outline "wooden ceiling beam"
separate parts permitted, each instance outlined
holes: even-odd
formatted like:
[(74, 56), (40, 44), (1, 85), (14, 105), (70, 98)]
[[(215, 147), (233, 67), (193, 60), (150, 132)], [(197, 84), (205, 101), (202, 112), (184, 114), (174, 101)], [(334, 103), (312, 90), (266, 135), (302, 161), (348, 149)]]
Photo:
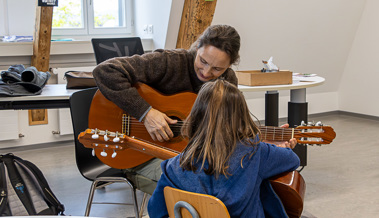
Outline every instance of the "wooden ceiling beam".
[(216, 6), (217, 0), (210, 1), (202, 0), (185, 0), (178, 36), (176, 48), (181, 48), (188, 49), (201, 33), (209, 26), (210, 26), (213, 18)]
[(45, 72), (49, 70), (50, 51), (51, 43), (52, 21), (53, 11), (53, 7), (42, 6), (38, 6), (37, 2), (36, 11), (36, 15), (35, 28), (33, 40), (33, 53), (31, 61), (31, 66), (35, 66), (37, 70)]

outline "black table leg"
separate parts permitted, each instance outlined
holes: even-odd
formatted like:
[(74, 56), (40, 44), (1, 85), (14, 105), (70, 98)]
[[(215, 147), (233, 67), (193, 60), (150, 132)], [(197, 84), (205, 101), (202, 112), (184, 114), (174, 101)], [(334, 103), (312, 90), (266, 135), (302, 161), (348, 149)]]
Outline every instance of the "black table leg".
[(279, 112), (278, 114), (279, 102), (278, 104), (279, 99), (279, 95), (278, 91), (267, 91), (265, 95), (265, 126), (278, 126), (279, 124), (278, 120)]
[[(306, 90), (304, 89), (298, 89), (296, 90), (291, 90), (291, 98), (289, 103), (288, 101), (288, 122), (290, 127), (295, 127), (300, 125), (303, 120), (306, 124), (308, 121), (308, 103), (307, 103), (305, 98)], [(302, 144), (297, 144), (293, 151), (299, 156), (300, 160), (300, 166), (306, 166), (307, 164), (307, 146)]]

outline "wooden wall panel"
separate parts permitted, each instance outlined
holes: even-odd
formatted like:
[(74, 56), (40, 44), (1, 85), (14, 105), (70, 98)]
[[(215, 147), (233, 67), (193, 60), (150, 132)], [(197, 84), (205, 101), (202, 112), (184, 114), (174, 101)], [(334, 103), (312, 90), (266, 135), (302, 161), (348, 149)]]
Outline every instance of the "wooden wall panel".
[(217, 0), (212, 1), (198, 0), (185, 0), (181, 21), (176, 47), (181, 48), (188, 49), (191, 45), (204, 30), (211, 24), (214, 14)]

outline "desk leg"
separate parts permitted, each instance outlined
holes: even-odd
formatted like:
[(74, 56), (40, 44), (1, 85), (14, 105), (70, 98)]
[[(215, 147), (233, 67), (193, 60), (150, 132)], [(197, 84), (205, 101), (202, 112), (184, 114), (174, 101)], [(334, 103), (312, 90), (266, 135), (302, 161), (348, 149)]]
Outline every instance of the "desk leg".
[(267, 91), (265, 95), (265, 126), (278, 126), (279, 122), (278, 121), (278, 112), (279, 102), (278, 104), (279, 99), (279, 95), (278, 91)]
[[(295, 89), (291, 90), (290, 95), (290, 102), (288, 102), (288, 122), (290, 127), (295, 127), (301, 124), (301, 121), (308, 122), (308, 104), (306, 101), (306, 90), (305, 88), (303, 89)], [(306, 166), (307, 164), (307, 146), (301, 144), (297, 144), (297, 145), (293, 151), (299, 156), (300, 160), (300, 165), (302, 166)]]

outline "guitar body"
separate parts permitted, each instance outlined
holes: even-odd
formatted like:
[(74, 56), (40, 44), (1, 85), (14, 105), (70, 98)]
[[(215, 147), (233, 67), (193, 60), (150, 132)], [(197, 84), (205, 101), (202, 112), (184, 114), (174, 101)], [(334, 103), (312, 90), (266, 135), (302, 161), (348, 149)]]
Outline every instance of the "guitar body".
[[(180, 136), (180, 128), (172, 129), (176, 136), (167, 142), (163, 142), (153, 141), (146, 129), (144, 125), (133, 117), (127, 118), (124, 117), (129, 115), (112, 102), (105, 98), (100, 91), (97, 91), (93, 98), (89, 114), (89, 128), (94, 129), (101, 129), (115, 132), (124, 133), (129, 132), (127, 136), (132, 137), (181, 152), (187, 144), (187, 140)], [(191, 92), (185, 92), (173, 95), (164, 95), (160, 93), (148, 86), (140, 83), (135, 86), (142, 98), (143, 98), (154, 108), (164, 113), (171, 118), (178, 119), (184, 121), (189, 114), (194, 103), (197, 95)], [(139, 165), (155, 157), (154, 156), (148, 155), (130, 148), (127, 148), (121, 151), (118, 151), (116, 157), (112, 158), (111, 155), (104, 157), (100, 154), (102, 150), (100, 149), (95, 149), (96, 156), (104, 163), (114, 168), (121, 169), (131, 168)]]
[(288, 172), (280, 174), (269, 179), (270, 182), (273, 188), (280, 199), (283, 205), (286, 210), (287, 215), (291, 218), (297, 217), (297, 218), (301, 217), (303, 209), (303, 205), (306, 186), (305, 182), (301, 174), (296, 171), (291, 171), (293, 172)]

